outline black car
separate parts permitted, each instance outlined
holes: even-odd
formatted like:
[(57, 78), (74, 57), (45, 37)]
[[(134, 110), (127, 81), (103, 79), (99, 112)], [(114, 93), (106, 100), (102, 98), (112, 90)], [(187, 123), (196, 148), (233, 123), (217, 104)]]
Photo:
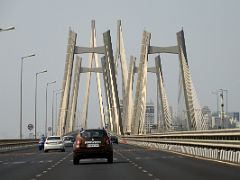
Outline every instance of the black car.
[(113, 163), (113, 149), (110, 137), (109, 136), (105, 129), (88, 129), (83, 131), (76, 136), (76, 139), (73, 145), (73, 163), (74, 165), (79, 164), (80, 159), (95, 158), (106, 158), (108, 162), (109, 163)]

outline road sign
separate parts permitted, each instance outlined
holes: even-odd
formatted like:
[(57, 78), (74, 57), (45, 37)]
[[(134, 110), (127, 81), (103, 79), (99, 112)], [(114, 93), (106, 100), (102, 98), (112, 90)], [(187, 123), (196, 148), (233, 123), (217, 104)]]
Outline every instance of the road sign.
[(31, 131), (33, 128), (34, 127), (33, 124), (28, 124), (27, 128), (29, 128), (27, 129)]

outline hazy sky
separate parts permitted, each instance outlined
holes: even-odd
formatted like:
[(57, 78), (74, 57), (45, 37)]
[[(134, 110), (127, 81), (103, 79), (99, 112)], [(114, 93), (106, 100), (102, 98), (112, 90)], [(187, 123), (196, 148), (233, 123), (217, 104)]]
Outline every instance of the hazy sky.
[[(128, 60), (131, 54), (138, 58), (137, 65), (139, 61), (140, 45), (143, 29), (151, 33), (151, 45), (158, 46), (169, 46), (176, 45), (176, 33), (183, 28), (185, 35), (186, 45), (191, 75), (202, 106), (209, 106), (211, 110), (216, 111), (216, 96), (211, 92), (221, 88), (228, 90), (229, 111), (240, 111), (240, 81), (239, 77), (240, 53), (240, 33), (239, 12), (240, 0), (203, 0), (199, 1), (189, 0), (150, 0), (146, 1), (132, 0), (61, 0), (0, 0), (0, 28), (5, 28), (9, 26), (15, 26), (16, 30), (5, 32), (0, 32), (0, 80), (1, 84), (0, 93), (0, 138), (19, 138), (20, 104), (20, 73), (21, 57), (35, 52), (36, 56), (25, 60), (23, 66), (23, 136), (28, 138), (27, 124), (34, 123), (35, 74), (47, 68), (47, 73), (38, 75), (38, 96), (37, 115), (38, 133), (44, 133), (45, 113), (45, 95), (47, 82), (57, 81), (56, 85), (49, 85), (48, 92), (49, 112), (48, 119), (51, 123), (51, 110), (53, 90), (61, 89), (63, 79), (68, 31), (70, 26), (78, 35), (76, 43), (80, 46), (89, 46), (91, 20), (96, 19), (97, 37), (97, 45), (103, 45), (102, 33), (110, 29), (112, 38), (113, 48), (115, 50), (116, 23), (119, 18), (122, 22), (126, 51)], [(179, 67), (177, 55), (161, 55), (165, 82), (170, 105), (176, 107)], [(96, 102), (96, 86), (95, 75), (92, 80), (89, 117), (91, 126), (98, 126), (96, 119), (100, 119)], [(156, 100), (156, 77), (152, 74), (148, 74), (148, 100)], [(82, 75), (80, 84), (79, 99), (80, 103), (84, 93), (84, 75)], [(155, 55), (150, 55), (149, 60), (149, 66), (153, 65)], [(87, 64), (87, 56), (83, 56), (83, 65)], [(77, 110), (81, 113), (81, 106)]]

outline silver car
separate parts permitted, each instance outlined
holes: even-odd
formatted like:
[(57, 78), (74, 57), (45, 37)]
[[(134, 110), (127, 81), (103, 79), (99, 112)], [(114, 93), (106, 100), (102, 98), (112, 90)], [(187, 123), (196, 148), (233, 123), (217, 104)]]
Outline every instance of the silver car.
[(64, 136), (63, 138), (63, 142), (65, 147), (73, 147), (73, 142), (74, 144), (75, 138), (72, 136)]
[(61, 137), (59, 136), (51, 136), (47, 137), (47, 138), (44, 144), (44, 152), (48, 152), (50, 150), (62, 150), (60, 151), (65, 152), (65, 148)]

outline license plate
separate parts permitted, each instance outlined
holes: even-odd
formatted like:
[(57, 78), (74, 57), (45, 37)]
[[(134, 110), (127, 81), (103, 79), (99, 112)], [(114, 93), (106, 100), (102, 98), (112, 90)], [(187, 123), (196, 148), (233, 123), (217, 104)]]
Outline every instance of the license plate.
[(87, 144), (87, 147), (90, 148), (95, 147), (99, 147), (99, 144)]

